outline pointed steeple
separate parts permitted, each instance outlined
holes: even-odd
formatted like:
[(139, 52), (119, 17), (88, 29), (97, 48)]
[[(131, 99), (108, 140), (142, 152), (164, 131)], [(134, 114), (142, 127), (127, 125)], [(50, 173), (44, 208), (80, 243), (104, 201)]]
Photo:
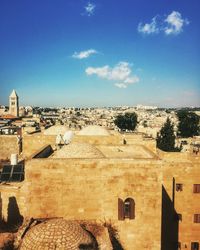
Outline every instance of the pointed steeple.
[(14, 116), (18, 117), (19, 115), (19, 98), (15, 90), (13, 88), (13, 90), (9, 97), (9, 113)]
[(15, 90), (13, 88), (12, 94), (11, 92), (10, 97), (18, 97), (18, 96)]

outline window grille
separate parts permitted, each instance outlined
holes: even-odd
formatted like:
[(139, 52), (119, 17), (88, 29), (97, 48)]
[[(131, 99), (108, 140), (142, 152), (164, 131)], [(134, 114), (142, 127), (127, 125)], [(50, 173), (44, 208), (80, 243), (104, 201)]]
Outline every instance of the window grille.
[(200, 223), (200, 214), (194, 214), (194, 223)]
[(193, 187), (193, 193), (200, 193), (200, 184), (194, 184)]

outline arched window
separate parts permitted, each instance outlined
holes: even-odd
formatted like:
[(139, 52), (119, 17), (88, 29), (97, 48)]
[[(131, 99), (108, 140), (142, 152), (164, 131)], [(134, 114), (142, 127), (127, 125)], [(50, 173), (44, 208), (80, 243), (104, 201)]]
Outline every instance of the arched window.
[(120, 220), (124, 220), (126, 218), (131, 219), (135, 219), (135, 203), (133, 199), (132, 198), (128, 198), (123, 201), (123, 200), (119, 198), (118, 201), (118, 219)]

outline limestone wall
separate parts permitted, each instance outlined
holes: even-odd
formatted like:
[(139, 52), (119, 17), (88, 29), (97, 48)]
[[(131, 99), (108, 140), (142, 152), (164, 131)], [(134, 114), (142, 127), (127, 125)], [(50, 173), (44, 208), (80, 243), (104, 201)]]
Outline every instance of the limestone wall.
[(6, 158), (10, 159), (11, 154), (15, 154), (19, 152), (19, 148), (18, 144), (17, 137), (16, 135), (0, 135), (0, 159), (8, 159)]
[[(26, 179), (20, 189), (15, 190), (20, 213), (25, 217), (63, 217), (70, 219), (110, 221), (118, 229), (121, 242), (125, 249), (143, 249), (160, 250), (160, 232), (161, 210), (161, 180), (160, 165), (159, 161), (153, 160), (149, 161), (141, 160), (136, 161), (130, 160), (110, 160), (106, 159), (96, 160), (83, 160), (71, 159), (67, 160), (51, 159), (32, 159), (26, 163)], [(131, 197), (135, 200), (136, 208), (136, 216), (134, 220), (118, 221), (118, 198), (124, 199)], [(7, 192), (2, 191), (2, 200), (8, 200)], [(4, 204), (3, 214), (6, 214), (6, 205)]]
[(29, 157), (37, 151), (42, 147), (43, 147), (48, 144), (52, 145), (53, 146), (55, 145), (56, 137), (57, 136), (51, 135), (44, 135), (41, 133), (36, 133), (38, 134), (28, 135), (24, 135), (23, 138), (23, 154), (25, 158)]
[[(186, 248), (190, 249), (191, 245), (191, 242), (200, 242), (200, 223), (194, 223), (194, 214), (200, 214), (200, 193), (193, 193), (193, 184), (200, 184), (200, 162), (194, 161), (189, 161), (183, 162), (169, 162), (163, 165), (163, 182), (166, 190), (171, 200), (174, 201), (174, 207), (176, 212), (182, 215), (182, 221), (178, 221), (178, 238), (181, 243), (182, 248)], [(176, 191), (176, 184), (183, 184), (183, 191)]]

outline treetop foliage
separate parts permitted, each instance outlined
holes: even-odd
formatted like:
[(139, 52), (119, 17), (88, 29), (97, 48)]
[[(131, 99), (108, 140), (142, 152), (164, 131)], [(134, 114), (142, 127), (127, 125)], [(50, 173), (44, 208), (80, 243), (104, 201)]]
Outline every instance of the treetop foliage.
[(171, 152), (181, 151), (180, 150), (180, 149), (175, 147), (175, 139), (176, 137), (174, 131), (174, 126), (172, 122), (170, 121), (169, 117), (168, 117), (165, 123), (158, 134), (157, 137), (156, 141), (157, 145), (158, 148), (164, 151)]
[(182, 110), (177, 112), (177, 116), (179, 121), (178, 128), (178, 135), (180, 135), (182, 137), (191, 137), (197, 135), (199, 135), (200, 129), (199, 125), (200, 119), (198, 115), (193, 112), (190, 112), (186, 110)]
[(135, 129), (137, 125), (137, 115), (134, 111), (133, 113), (126, 113), (123, 115), (118, 115), (114, 121), (115, 125), (120, 129), (123, 130), (131, 130), (131, 131), (135, 130)]

